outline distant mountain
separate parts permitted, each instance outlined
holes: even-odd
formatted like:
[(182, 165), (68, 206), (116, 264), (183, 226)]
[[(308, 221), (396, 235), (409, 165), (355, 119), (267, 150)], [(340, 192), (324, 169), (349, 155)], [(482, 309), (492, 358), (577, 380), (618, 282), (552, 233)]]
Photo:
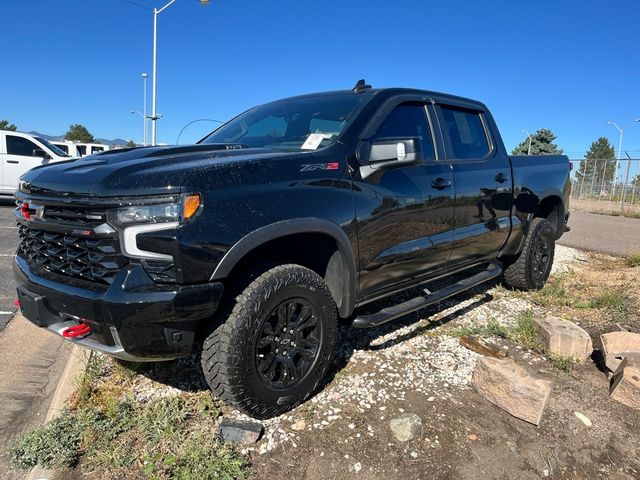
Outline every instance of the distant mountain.
[[(128, 140), (117, 138), (111, 140), (107, 139), (98, 138), (95, 143), (99, 143), (109, 145), (114, 145), (123, 146), (127, 144)], [(34, 131), (30, 131), (29, 134), (43, 138), (49, 141), (63, 141), (65, 135), (48, 135), (44, 134)]]

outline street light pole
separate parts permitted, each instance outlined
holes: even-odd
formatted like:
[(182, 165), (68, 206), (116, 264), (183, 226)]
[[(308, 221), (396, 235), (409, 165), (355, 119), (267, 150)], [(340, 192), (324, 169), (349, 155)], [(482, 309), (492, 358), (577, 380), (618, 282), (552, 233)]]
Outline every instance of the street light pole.
[(147, 132), (148, 128), (147, 115), (147, 83), (148, 73), (142, 73), (143, 81), (143, 108), (144, 134), (144, 138), (143, 145), (147, 147)]
[[(157, 137), (156, 124), (158, 117), (156, 108), (157, 108), (156, 99), (157, 101), (157, 18), (159, 14), (173, 4), (177, 0), (171, 0), (160, 9), (154, 8), (153, 11), (154, 16), (153, 27), (153, 65), (152, 97), (152, 113), (151, 117), (152, 125), (152, 145), (155, 146), (157, 142)], [(209, 0), (199, 0), (199, 3), (204, 6), (209, 5)]]
[(526, 134), (527, 135), (529, 140), (528, 147), (528, 156), (532, 155), (531, 154), (532, 137), (529, 133), (529, 132), (523, 129), (522, 128), (521, 132)]

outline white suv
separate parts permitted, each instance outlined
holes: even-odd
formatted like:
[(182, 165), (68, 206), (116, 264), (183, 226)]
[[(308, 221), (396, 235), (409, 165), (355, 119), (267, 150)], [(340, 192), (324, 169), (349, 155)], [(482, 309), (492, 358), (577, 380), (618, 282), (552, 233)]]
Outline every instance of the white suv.
[(20, 176), (27, 171), (37, 166), (73, 158), (43, 138), (19, 132), (0, 130), (0, 196), (13, 196), (17, 188)]
[(66, 153), (74, 157), (81, 157), (109, 150), (110, 149), (109, 145), (94, 143), (79, 143), (68, 141), (52, 141), (51, 143)]

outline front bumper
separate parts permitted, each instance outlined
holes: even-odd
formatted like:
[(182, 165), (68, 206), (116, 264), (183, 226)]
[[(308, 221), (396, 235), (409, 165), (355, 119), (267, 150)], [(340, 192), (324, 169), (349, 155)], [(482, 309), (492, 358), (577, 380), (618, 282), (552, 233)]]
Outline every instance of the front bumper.
[(168, 360), (189, 355), (192, 350), (196, 331), (199, 321), (211, 317), (217, 308), (224, 288), (221, 283), (212, 283), (184, 286), (155, 283), (140, 265), (132, 265), (121, 270), (115, 277), (111, 285), (104, 286), (73, 279), (66, 279), (43, 270), (32, 270), (23, 258), (16, 256), (13, 265), (22, 314), (33, 323), (61, 335), (65, 329), (81, 322), (90, 325), (91, 333), (83, 338), (69, 339), (74, 343), (129, 361), (147, 361)]

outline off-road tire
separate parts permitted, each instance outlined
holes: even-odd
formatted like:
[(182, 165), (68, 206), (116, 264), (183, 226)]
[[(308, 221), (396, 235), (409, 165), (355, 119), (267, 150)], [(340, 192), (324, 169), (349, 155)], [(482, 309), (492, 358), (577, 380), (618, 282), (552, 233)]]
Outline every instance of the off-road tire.
[[(308, 399), (321, 383), (329, 367), (335, 346), (337, 323), (337, 309), (328, 287), (320, 276), (311, 270), (298, 265), (289, 264), (271, 268), (253, 280), (232, 302), (231, 312), (226, 320), (219, 323), (203, 343), (201, 360), (205, 378), (213, 392), (226, 403), (255, 418), (263, 419), (279, 415), (295, 407)], [(319, 344), (312, 360), (306, 360), (308, 369), (294, 385), (277, 388), (265, 378), (259, 370), (259, 337), (266, 327), (266, 322), (274, 318), (279, 321), (279, 306), (288, 305), (289, 301), (307, 302), (320, 326), (320, 333), (315, 334)], [(302, 318), (301, 312), (297, 318)], [(295, 338), (288, 340), (294, 342)]]
[(555, 247), (555, 232), (549, 221), (544, 218), (534, 218), (530, 225), (522, 251), (518, 257), (507, 266), (504, 272), (504, 282), (508, 287), (521, 290), (536, 290), (543, 287), (550, 273), (553, 263)]

